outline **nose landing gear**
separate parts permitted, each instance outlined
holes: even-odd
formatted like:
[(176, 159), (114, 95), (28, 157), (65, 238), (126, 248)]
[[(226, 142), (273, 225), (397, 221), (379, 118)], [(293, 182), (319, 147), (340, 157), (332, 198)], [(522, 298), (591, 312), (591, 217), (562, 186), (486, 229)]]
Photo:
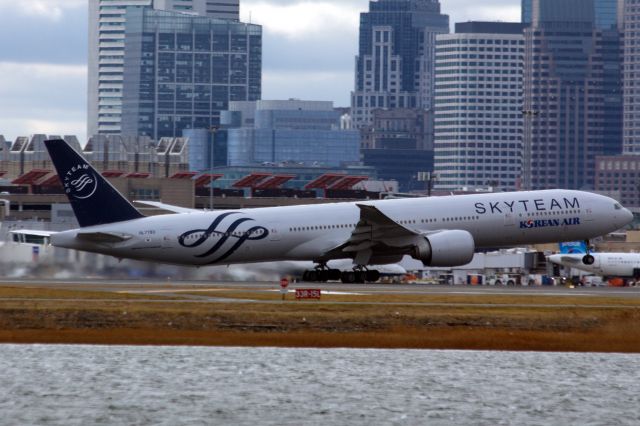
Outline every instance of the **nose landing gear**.
[(585, 256), (583, 256), (582, 260), (583, 264), (588, 265), (592, 265), (595, 263), (595, 259), (593, 255), (590, 254), (590, 247), (589, 240), (585, 240), (586, 246), (586, 252)]

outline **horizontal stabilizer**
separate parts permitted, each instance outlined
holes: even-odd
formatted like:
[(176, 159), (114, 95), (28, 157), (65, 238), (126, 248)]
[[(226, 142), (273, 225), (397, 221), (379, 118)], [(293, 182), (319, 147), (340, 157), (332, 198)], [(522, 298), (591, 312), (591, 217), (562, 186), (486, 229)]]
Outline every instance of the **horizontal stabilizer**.
[(130, 235), (107, 232), (79, 232), (76, 237), (81, 240), (88, 241), (96, 243), (114, 243), (123, 242), (128, 240), (133, 237)]
[(44, 245), (49, 245), (50, 243), (51, 236), (58, 232), (53, 231), (33, 230), (23, 229), (18, 230), (14, 230), (10, 231), (10, 237), (12, 242), (19, 243), (27, 244)]

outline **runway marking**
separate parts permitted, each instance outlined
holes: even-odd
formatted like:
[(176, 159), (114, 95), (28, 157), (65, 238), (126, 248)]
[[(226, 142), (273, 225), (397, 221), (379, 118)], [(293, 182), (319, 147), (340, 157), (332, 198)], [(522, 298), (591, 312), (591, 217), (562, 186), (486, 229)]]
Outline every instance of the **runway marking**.
[[(323, 295), (351, 295), (362, 296), (375, 295), (375, 293), (358, 293), (350, 292), (332, 291), (321, 289), (322, 296)], [(273, 292), (279, 292), (282, 290), (274, 289), (269, 289), (266, 291)], [(290, 289), (289, 288), (288, 293), (295, 293), (296, 289)]]
[[(154, 290), (131, 290), (129, 291), (125, 290), (121, 291), (117, 291), (114, 293), (123, 294), (155, 294), (178, 293), (208, 292), (238, 291), (242, 289), (218, 288), (212, 288), (208, 289), (176, 289)], [(252, 290), (251, 288), (246, 290)]]

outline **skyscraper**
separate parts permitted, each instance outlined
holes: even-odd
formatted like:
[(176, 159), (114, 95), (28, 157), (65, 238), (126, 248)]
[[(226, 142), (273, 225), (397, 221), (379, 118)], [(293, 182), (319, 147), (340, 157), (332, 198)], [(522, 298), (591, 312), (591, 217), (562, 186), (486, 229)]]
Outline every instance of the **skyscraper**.
[(204, 16), (223, 19), (239, 20), (239, 0), (154, 0), (154, 8), (159, 10), (189, 12)]
[(261, 87), (262, 31), (260, 26), (205, 17), (184, 15), (179, 13), (137, 8), (127, 11), (127, 30), (124, 57), (121, 131), (123, 135), (144, 135), (154, 138), (182, 136), (182, 130), (192, 128), (208, 128), (219, 124), (221, 111), (227, 109), (229, 101), (253, 101), (261, 98)]
[(533, 25), (525, 30), (524, 105), (525, 120), (523, 181), (525, 188), (533, 189), (556, 188), (588, 189), (594, 187), (595, 156), (618, 154), (621, 147), (622, 114), (620, 39), (617, 30), (600, 30), (595, 28), (593, 7), (585, 6), (590, 0), (533, 0)]
[(413, 108), (430, 109), (432, 104), (435, 38), (436, 34), (449, 33), (449, 17), (441, 14), (439, 0), (380, 0), (370, 2), (369, 11), (361, 14), (360, 19), (359, 54), (356, 59), (356, 80), (351, 102), (354, 127), (361, 129), (372, 124), (372, 111), (376, 109)]
[[(602, 29), (609, 29), (617, 27), (618, 15), (618, 3), (622, 0), (581, 0), (583, 4), (587, 4), (594, 9), (595, 27)], [(533, 0), (522, 0), (521, 5), (522, 23), (531, 24), (533, 21)], [(591, 6), (591, 2), (593, 2), (593, 6)]]
[(119, 134), (122, 130), (124, 70), (125, 65), (124, 61), (127, 32), (127, 18), (126, 11), (138, 8), (168, 10), (176, 11), (198, 16), (207, 16), (211, 18), (224, 18), (236, 21), (239, 19), (238, 9), (239, 0), (148, 0), (89, 0), (88, 109), (88, 135), (101, 134)]
[(517, 23), (483, 22), (456, 24), (456, 34), (438, 35), (436, 43), (435, 134), (435, 169), (438, 189), (454, 191), (464, 189), (471, 190), (489, 187), (502, 190), (515, 190), (519, 188), (522, 163), (522, 79), (524, 48), (523, 24)]
[(640, 21), (640, 0), (624, 0), (624, 66), (623, 78), (624, 92), (623, 150), (625, 154), (629, 154), (640, 155), (640, 48), (640, 33), (636, 27)]

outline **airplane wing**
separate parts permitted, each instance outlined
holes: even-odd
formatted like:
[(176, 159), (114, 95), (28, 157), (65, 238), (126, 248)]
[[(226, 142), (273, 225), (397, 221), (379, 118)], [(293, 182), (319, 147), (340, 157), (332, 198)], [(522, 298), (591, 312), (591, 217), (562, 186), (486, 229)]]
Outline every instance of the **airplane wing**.
[(168, 211), (176, 213), (188, 213), (201, 212), (200, 210), (176, 206), (159, 202), (149, 201), (134, 200), (134, 204), (135, 203), (146, 205)]
[(107, 232), (77, 232), (77, 239), (98, 243), (114, 243), (123, 242), (128, 240), (133, 237), (130, 235), (117, 233)]
[(421, 234), (409, 229), (390, 218), (376, 207), (371, 205), (358, 204), (360, 211), (360, 219), (350, 238), (343, 244), (327, 253), (328, 258), (334, 256), (347, 254), (354, 259), (354, 264), (389, 263), (398, 263), (405, 254), (409, 254), (423, 237)]

